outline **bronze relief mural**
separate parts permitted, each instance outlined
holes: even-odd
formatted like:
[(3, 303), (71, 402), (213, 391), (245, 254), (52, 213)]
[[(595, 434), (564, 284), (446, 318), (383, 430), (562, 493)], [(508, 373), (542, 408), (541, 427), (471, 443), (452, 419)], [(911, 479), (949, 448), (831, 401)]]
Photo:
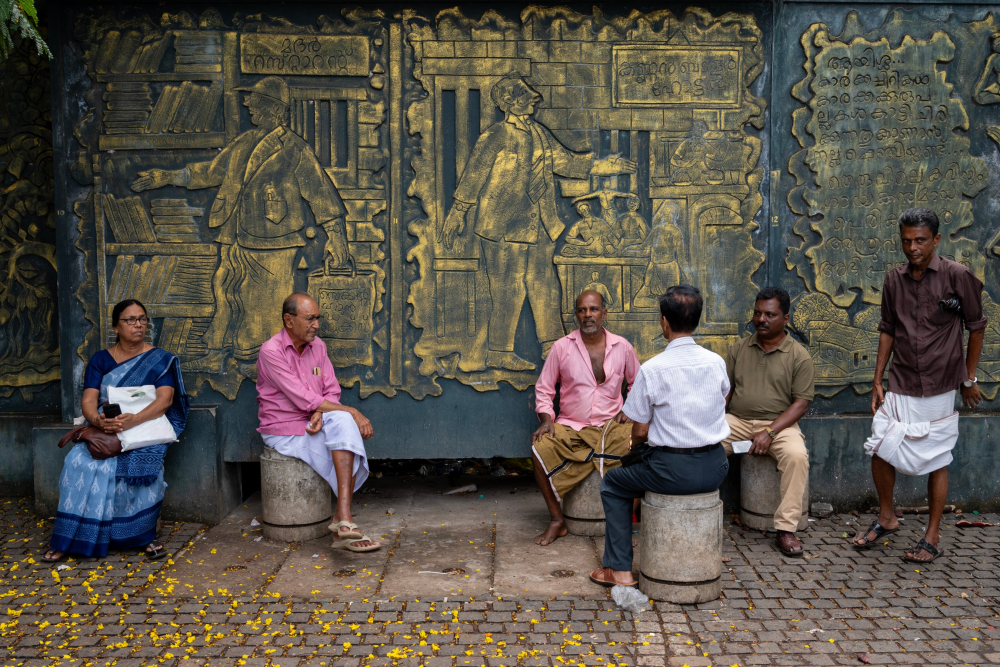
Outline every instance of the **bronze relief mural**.
[[(805, 57), (805, 75), (792, 90), (793, 97), (806, 106), (792, 112), (792, 132), (801, 149), (787, 163), (796, 183), (786, 201), (797, 217), (793, 229), (802, 242), (787, 249), (786, 267), (797, 272), (807, 289), (795, 302), (791, 324), (806, 338), (817, 367), (817, 386), (828, 395), (852, 384), (860, 393), (871, 389), (878, 345), (882, 281), (889, 270), (906, 261), (899, 244), (897, 218), (906, 208), (923, 207), (936, 211), (942, 222), (940, 254), (965, 265), (987, 284), (983, 302), (992, 326), (997, 309), (985, 271), (992, 240), (983, 246), (970, 234), (975, 223), (972, 201), (990, 185), (987, 163), (970, 152), (970, 124), (964, 99), (988, 104), (995, 86), (996, 53), (991, 55), (978, 83), (946, 75), (946, 65), (956, 60), (956, 43), (970, 50), (997, 33), (994, 17), (964, 25), (952, 19), (948, 29), (936, 30), (926, 38), (913, 37), (927, 29), (911, 16), (899, 11), (891, 14), (882, 27), (868, 32), (852, 12), (841, 35), (833, 35), (825, 24), (813, 24), (800, 38)], [(987, 384), (1000, 380), (998, 350), (987, 345), (981, 365)], [(958, 66), (978, 66), (966, 57)], [(986, 389), (987, 395), (995, 395), (996, 386)]]
[(0, 67), (0, 223), (0, 266), (4, 278), (0, 282), (0, 398), (6, 398), (18, 390), (26, 402), (31, 402), (35, 391), (60, 379), (59, 348), (56, 311), (56, 260), (54, 212), (52, 208), (53, 178), (49, 65), (47, 57), (39, 55), (33, 42), (20, 40)]
[[(73, 134), (83, 147), (72, 174), (93, 182), (93, 197), (75, 209), (93, 233), (94, 283), (99, 304), (84, 303), (95, 326), (87, 345), (107, 345), (112, 304), (127, 296), (146, 302), (157, 326), (152, 339), (178, 356), (194, 391), (206, 383), (232, 401), (244, 379), (254, 380), (258, 347), (280, 327), (280, 302), (295, 288), (312, 292), (325, 316), (322, 332), (343, 385), (360, 383), (362, 396), (403, 390), (417, 398), (441, 393), (437, 378), (455, 378), (480, 390), (495, 389), (501, 381), (528, 388), (551, 344), (573, 326), (573, 295), (590, 286), (606, 296), (613, 330), (632, 338), (644, 359), (660, 350), (657, 295), (680, 279), (701, 286), (708, 299), (702, 341), (721, 351), (740, 331), (756, 286), (750, 277), (765, 259), (750, 241), (761, 202), (761, 141), (745, 127), (763, 128), (765, 102), (749, 90), (763, 69), (762, 35), (752, 15), (660, 12), (610, 19), (558, 9), (528, 8), (516, 22), (491, 12), (474, 19), (449, 9), (432, 18), (406, 12), (397, 20), (362, 10), (304, 25), (261, 14), (224, 16), (215, 10), (130, 18), (80, 17), (75, 30), (92, 85), (89, 111)], [(534, 336), (523, 332), (522, 309), (528, 312)]]
[(421, 376), (456, 378), (482, 392), (505, 380), (521, 390), (533, 383), (539, 366), (515, 346), (522, 308), (530, 310), (536, 340), (522, 348), (546, 353), (553, 342), (573, 328), (574, 297), (586, 288), (599, 290), (609, 307), (609, 329), (630, 338), (643, 360), (662, 350), (657, 296), (681, 280), (698, 286), (706, 293), (707, 313), (698, 335), (702, 343), (721, 351), (738, 335), (757, 287), (750, 278), (765, 258), (750, 242), (761, 203), (760, 139), (745, 133), (746, 124), (763, 127), (765, 102), (748, 90), (763, 68), (761, 33), (752, 16), (733, 13), (715, 17), (704, 11), (637, 13), (618, 19), (533, 7), (524, 11), (518, 23), (489, 12), (477, 21), (454, 11), (441, 12), (434, 24), (413, 19), (406, 22), (407, 38), (413, 49), (414, 73), (426, 96), (408, 108), (409, 130), (421, 140), (411, 193), (421, 198), (424, 216), (409, 227), (418, 240), (410, 255), (421, 271), (409, 290), (413, 324), (423, 330), (415, 347)]
[(280, 327), (281, 302), (291, 291), (307, 289), (316, 296), (325, 317), (322, 333), (345, 384), (373, 380), (373, 344), (385, 347), (384, 322), (376, 323), (385, 290), (382, 245), (387, 192), (379, 172), (386, 161), (384, 80), (371, 72), (385, 72), (385, 30), (377, 14), (356, 13), (338, 21), (320, 17), (317, 25), (301, 26), (263, 15), (235, 15), (229, 24), (213, 9), (197, 17), (184, 13), (120, 22), (106, 17), (78, 25), (100, 109), (100, 124), (84, 119), (77, 134), (97, 133), (93, 172), (99, 306), (94, 314), (102, 344), (108, 338), (110, 307), (127, 296), (144, 301), (158, 322), (157, 344), (178, 355), (195, 391), (204, 382), (233, 400), (243, 379), (254, 379), (258, 348)]
[[(208, 9), (199, 14), (134, 11), (126, 17), (81, 9), (73, 23), (90, 86), (72, 132), (81, 149), (70, 174), (93, 188), (91, 198), (74, 206), (91, 275), (77, 293), (94, 328), (78, 351), (82, 358), (108, 342), (110, 308), (122, 297), (145, 301), (155, 321), (152, 340), (180, 357), (190, 390), (209, 386), (231, 400), (254, 374), (257, 349), (280, 327), (280, 300), (295, 289), (314, 295), (325, 318), (321, 332), (342, 383), (369, 394), (438, 396), (447, 378), (481, 391), (530, 388), (552, 343), (574, 327), (574, 296), (588, 288), (601, 292), (609, 308), (608, 328), (630, 339), (644, 361), (662, 349), (657, 298), (669, 286), (683, 281), (701, 288), (707, 303), (698, 341), (720, 353), (746, 331), (754, 295), (768, 278), (793, 289), (792, 326), (813, 353), (822, 392), (869, 391), (877, 346), (880, 290), (886, 272), (902, 261), (895, 218), (910, 206), (928, 206), (943, 218), (942, 253), (966, 265), (985, 281), (990, 331), (981, 368), (991, 397), (1000, 378), (1000, 296), (991, 282), (1000, 258), (1000, 225), (980, 213), (993, 166), (979, 146), (1000, 147), (1000, 116), (984, 125), (970, 122), (970, 110), (1000, 109), (1000, 29), (990, 12), (975, 21), (922, 21), (916, 12), (891, 12), (881, 27), (866, 27), (849, 11), (838, 35), (822, 22), (798, 29), (802, 78), (773, 103), (791, 137), (766, 137), (769, 42), (755, 13), (664, 10), (618, 16), (528, 5), (520, 14), (359, 10), (302, 19)], [(48, 186), (23, 169), (47, 145), (41, 136), (0, 154), (7, 186), (27, 178), (37, 194), (17, 195), (30, 215), (7, 225), (7, 253), (28, 253), (2, 303), (20, 302), (29, 319), (0, 303), (0, 327), (11, 341), (42, 334), (23, 323), (45, 323), (45, 310), (25, 307), (46, 288), (43, 226), (47, 212), (35, 202)], [(795, 184), (765, 210), (765, 191), (791, 176)], [(33, 351), (57, 359), (55, 337)], [(765, 180), (769, 149), (782, 166)], [(26, 365), (58, 377), (58, 366)]]

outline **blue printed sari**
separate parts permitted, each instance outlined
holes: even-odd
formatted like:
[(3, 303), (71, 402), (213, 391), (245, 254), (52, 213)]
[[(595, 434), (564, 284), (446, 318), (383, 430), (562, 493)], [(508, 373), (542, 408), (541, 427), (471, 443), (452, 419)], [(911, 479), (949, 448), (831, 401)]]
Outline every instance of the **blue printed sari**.
[[(156, 527), (166, 486), (163, 475), (163, 461), (168, 445), (156, 445), (127, 452), (115, 457), (99, 461), (91, 457), (85, 443), (77, 443), (66, 456), (59, 482), (59, 504), (50, 547), (54, 551), (69, 552), (89, 557), (104, 557), (111, 547), (122, 548), (145, 546), (156, 539)], [(175, 390), (173, 401), (165, 415), (179, 437), (185, 426), (189, 408), (177, 357), (159, 348), (154, 348), (108, 370), (101, 380), (99, 405), (107, 404), (109, 387), (129, 387), (155, 384), (164, 379), (171, 379)]]

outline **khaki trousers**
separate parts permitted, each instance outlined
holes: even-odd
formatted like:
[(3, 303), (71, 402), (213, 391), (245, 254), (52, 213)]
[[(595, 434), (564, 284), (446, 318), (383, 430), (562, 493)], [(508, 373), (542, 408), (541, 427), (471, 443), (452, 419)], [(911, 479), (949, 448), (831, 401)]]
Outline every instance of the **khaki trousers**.
[[(803, 435), (797, 423), (784, 429), (776, 435), (767, 453), (776, 460), (781, 479), (780, 485), (781, 501), (774, 515), (775, 530), (795, 532), (803, 511), (802, 502), (804, 492), (808, 481), (809, 461)], [(731, 430), (731, 435), (722, 442), (727, 454), (732, 455), (732, 441), (753, 440), (754, 435), (770, 426), (773, 420), (743, 420), (731, 414), (726, 414), (726, 418)]]

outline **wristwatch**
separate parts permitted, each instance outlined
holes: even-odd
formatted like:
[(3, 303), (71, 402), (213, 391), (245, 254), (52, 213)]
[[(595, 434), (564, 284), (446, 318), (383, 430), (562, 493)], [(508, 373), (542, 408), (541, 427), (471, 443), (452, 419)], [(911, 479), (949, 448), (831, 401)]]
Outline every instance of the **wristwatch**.
[(975, 385), (976, 385), (978, 381), (977, 377), (974, 377), (971, 379), (966, 380), (962, 383), (963, 387), (970, 388)]
[(776, 438), (776, 433), (772, 428), (768, 427), (764, 429), (772, 440)]

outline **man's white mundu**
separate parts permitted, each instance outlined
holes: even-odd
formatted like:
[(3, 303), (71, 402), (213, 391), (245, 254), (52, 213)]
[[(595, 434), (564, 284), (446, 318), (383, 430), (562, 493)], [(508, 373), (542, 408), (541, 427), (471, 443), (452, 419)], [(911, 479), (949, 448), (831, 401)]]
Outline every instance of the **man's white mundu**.
[(324, 412), (322, 429), (314, 435), (275, 435), (261, 434), (265, 444), (283, 455), (301, 459), (329, 483), (336, 495), (337, 489), (337, 480), (330, 452), (334, 450), (346, 450), (354, 453), (353, 474), (355, 479), (354, 492), (358, 491), (369, 476), (369, 469), (366, 452), (359, 429), (350, 413), (343, 411)]
[(870, 456), (877, 455), (901, 473), (908, 475), (924, 475), (949, 465), (953, 460), (952, 451), (957, 441), (959, 414), (955, 409), (955, 390), (934, 396), (926, 397), (906, 396), (888, 392), (882, 405), (874, 416), (871, 436), (865, 444), (865, 451)]

